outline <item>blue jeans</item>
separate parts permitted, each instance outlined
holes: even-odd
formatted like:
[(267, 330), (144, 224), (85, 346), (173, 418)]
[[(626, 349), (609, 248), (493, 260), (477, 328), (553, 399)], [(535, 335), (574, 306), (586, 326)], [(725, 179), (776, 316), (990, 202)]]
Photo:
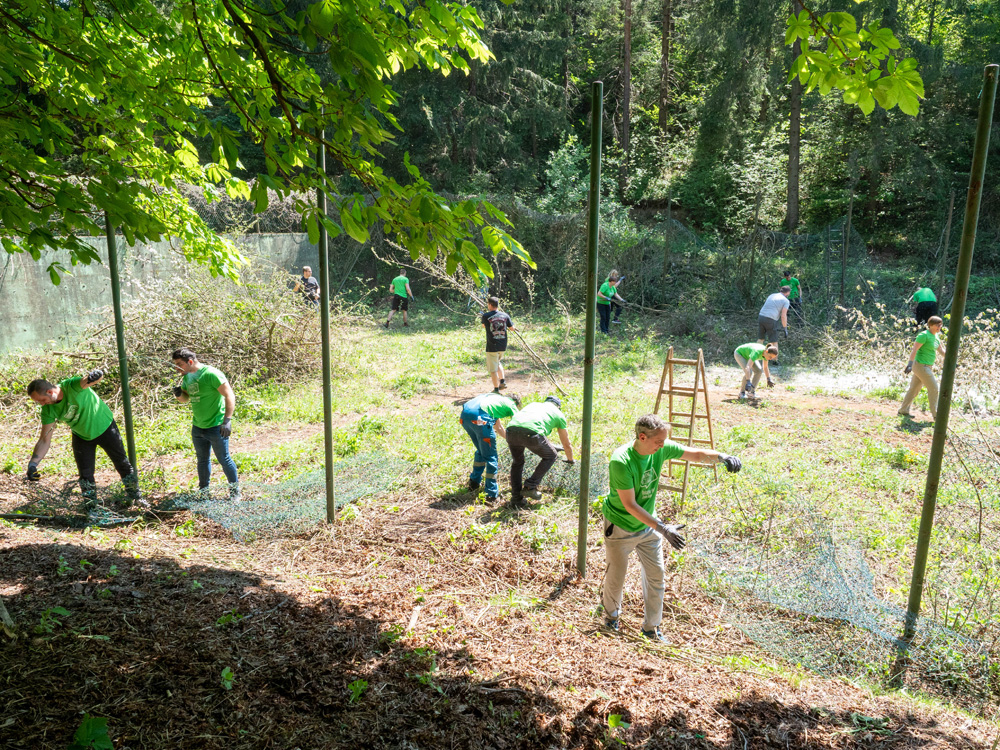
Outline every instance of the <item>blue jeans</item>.
[(208, 429), (192, 426), (192, 441), (196, 452), (199, 489), (208, 488), (211, 474), (211, 453), (213, 450), (230, 484), (238, 484), (238, 475), (237, 468), (229, 452), (229, 439), (221, 436), (219, 425)]
[[(467, 432), (475, 447), (475, 452), (473, 468), (469, 478), (471, 484), (477, 484), (484, 478), (485, 489), (486, 495), (494, 497), (498, 495), (499, 490), (496, 478), (498, 469), (498, 460), (496, 444), (496, 434), (494, 428), (495, 419), (475, 406), (473, 409), (463, 408), (461, 419), (462, 426)], [(481, 420), (484, 424), (475, 424), (474, 420)]]

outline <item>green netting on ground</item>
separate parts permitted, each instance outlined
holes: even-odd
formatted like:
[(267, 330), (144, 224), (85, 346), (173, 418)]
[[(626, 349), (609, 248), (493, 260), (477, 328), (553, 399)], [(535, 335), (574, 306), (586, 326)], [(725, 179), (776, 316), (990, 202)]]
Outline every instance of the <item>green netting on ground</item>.
[[(229, 501), (227, 488), (220, 486), (207, 499), (199, 493), (179, 495), (172, 499), (172, 507), (189, 509), (195, 513), (215, 521), (233, 533), (234, 537), (241, 540), (253, 536), (268, 536), (279, 532), (294, 533), (314, 526), (326, 518), (326, 471), (321, 469), (295, 478), (275, 483), (241, 482), (242, 500), (238, 502)], [(407, 461), (382, 453), (366, 453), (339, 461), (334, 464), (334, 493), (337, 507), (386, 492), (414, 470)]]
[[(708, 588), (726, 602), (724, 616), (764, 649), (822, 673), (888, 679), (900, 650), (905, 611), (885, 603), (875, 590), (875, 582), (861, 546), (854, 540), (836, 538), (821, 515), (789, 516), (772, 520), (767, 528), (739, 538), (727, 537), (695, 541), (692, 545), (701, 563), (708, 568)], [(997, 666), (983, 642), (942, 626), (929, 616), (919, 619), (917, 635), (907, 651), (910, 667), (905, 682), (927, 690), (958, 694), (984, 702), (998, 696)]]
[[(581, 465), (578, 459), (572, 466), (559, 458), (547, 473), (542, 482), (540, 489), (544, 492), (558, 493), (575, 496), (580, 495), (581, 481)], [(591, 498), (607, 494), (609, 485), (608, 459), (603, 454), (595, 454), (591, 456), (590, 475), (590, 494)], [(502, 489), (509, 487), (511, 456), (506, 442), (501, 440), (498, 444), (498, 480)], [(529, 451), (525, 451), (525, 463), (522, 478), (527, 479), (537, 467), (540, 459)]]

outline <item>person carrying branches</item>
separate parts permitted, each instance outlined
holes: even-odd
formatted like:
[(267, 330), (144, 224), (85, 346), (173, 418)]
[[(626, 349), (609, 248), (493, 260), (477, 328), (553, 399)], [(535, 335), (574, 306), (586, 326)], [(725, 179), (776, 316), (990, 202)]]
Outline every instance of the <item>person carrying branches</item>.
[(472, 441), (475, 448), (473, 468), (468, 481), (469, 491), (478, 491), (481, 481), (485, 481), (485, 494), (488, 502), (495, 502), (500, 494), (497, 480), (498, 462), (496, 435), (506, 439), (506, 433), (500, 419), (515, 416), (520, 406), (520, 400), (516, 395), (504, 396), (494, 393), (488, 393), (471, 399), (464, 404), (460, 418), (460, 422)]
[(786, 269), (780, 286), (788, 286), (791, 290), (788, 298), (791, 309), (797, 315), (800, 320), (803, 320), (802, 305), (803, 297), (801, 292), (800, 283), (798, 279), (792, 276), (792, 269)]
[(739, 472), (742, 465), (739, 458), (708, 449), (695, 449), (668, 440), (668, 424), (658, 415), (646, 414), (635, 422), (635, 439), (621, 446), (612, 453), (609, 464), (609, 492), (602, 506), (607, 567), (602, 588), (602, 603), (605, 615), (605, 627), (614, 632), (619, 632), (622, 595), (630, 555), (635, 550), (642, 566), (642, 582), (644, 617), (641, 634), (656, 643), (666, 642), (659, 630), (662, 614), (665, 585), (665, 569), (662, 541), (666, 540), (676, 550), (684, 549), (685, 540), (680, 532), (684, 525), (667, 524), (656, 516), (655, 505), (663, 463), (671, 459), (680, 459), (702, 463), (724, 463), (728, 472)]
[(392, 292), (390, 308), (387, 320), (383, 326), (388, 329), (395, 312), (402, 310), (404, 323), (404, 327), (408, 327), (408, 308), (409, 300), (415, 300), (409, 285), (409, 281), (405, 273), (405, 269), (400, 267), (398, 276), (393, 279), (389, 287)]
[(927, 329), (917, 335), (910, 352), (909, 360), (903, 372), (911, 376), (909, 387), (903, 398), (898, 415), (909, 418), (913, 416), (910, 410), (912, 403), (923, 387), (927, 387), (929, 408), (935, 421), (938, 398), (938, 386), (932, 368), (938, 356), (947, 353), (939, 337), (944, 322), (939, 316), (931, 316), (927, 322)]
[(27, 387), (27, 395), (41, 407), (40, 414), (42, 426), (40, 435), (29, 460), (26, 477), (30, 481), (38, 481), (41, 475), (36, 468), (48, 453), (57, 422), (66, 422), (72, 433), (72, 449), (78, 471), (80, 487), (86, 509), (97, 505), (97, 496), (95, 476), (96, 450), (99, 446), (108, 456), (125, 485), (127, 499), (134, 503), (142, 503), (135, 471), (128, 459), (117, 424), (109, 407), (92, 388), (103, 380), (104, 372), (96, 368), (86, 375), (64, 379), (56, 385), (44, 379), (33, 380)]
[(600, 331), (605, 334), (610, 334), (611, 306), (614, 300), (624, 305), (625, 301), (617, 292), (617, 287), (620, 282), (620, 277), (616, 270), (612, 270), (608, 278), (601, 286), (598, 291), (597, 300), (597, 308), (600, 318)]
[(766, 376), (767, 388), (773, 388), (774, 384), (768, 368), (768, 362), (775, 360), (778, 356), (778, 349), (776, 345), (770, 344), (766, 346), (758, 343), (748, 343), (735, 348), (734, 357), (743, 374), (738, 399), (743, 400), (749, 395), (753, 395), (762, 374)]

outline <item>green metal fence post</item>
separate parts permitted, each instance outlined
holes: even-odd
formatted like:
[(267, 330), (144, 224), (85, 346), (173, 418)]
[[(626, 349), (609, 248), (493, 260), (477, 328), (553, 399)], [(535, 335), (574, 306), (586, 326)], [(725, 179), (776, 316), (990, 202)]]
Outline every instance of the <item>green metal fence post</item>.
[(586, 563), (589, 509), (593, 400), (597, 283), (597, 257), (599, 225), (603, 98), (603, 82), (597, 81), (592, 83), (591, 132), (591, 163), (589, 201), (587, 256), (587, 287), (582, 438), (580, 465), (580, 485), (577, 569), (580, 577), (586, 574)]
[[(330, 339), (330, 284), (328, 246), (328, 234), (322, 221), (318, 221), (319, 227), (319, 247), (320, 319), (321, 325), (323, 388), (326, 498), (326, 521), (332, 524), (336, 518), (336, 509), (333, 474), (334, 455), (333, 450), (332, 391)], [(323, 142), (324, 132), (319, 129), (316, 163), (321, 174), (326, 175), (325, 146)], [(317, 188), (317, 206), (320, 217), (326, 218), (327, 204), (324, 188)]]
[(977, 229), (997, 84), (999, 65), (991, 64), (985, 68), (984, 78), (965, 215), (958, 261), (948, 337), (925, 489), (922, 511), (908, 601), (903, 640), (908, 644), (915, 635), (920, 607), (942, 461), (944, 452), (961, 335)]
[(122, 394), (127, 450), (129, 460), (137, 477), (139, 469), (136, 454), (133, 419), (130, 394), (128, 366), (124, 335), (124, 327), (121, 306), (120, 277), (115, 231), (107, 211), (105, 211), (105, 221), (112, 297), (116, 334), (120, 379)]

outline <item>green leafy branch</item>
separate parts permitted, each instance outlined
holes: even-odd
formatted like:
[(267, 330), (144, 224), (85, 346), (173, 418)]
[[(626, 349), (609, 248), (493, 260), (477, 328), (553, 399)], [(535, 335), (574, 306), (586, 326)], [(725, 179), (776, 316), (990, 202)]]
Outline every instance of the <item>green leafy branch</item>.
[[(883, 27), (876, 21), (859, 30), (855, 16), (845, 12), (830, 12), (820, 16), (803, 5), (803, 10), (787, 19), (786, 45), (801, 44), (801, 53), (791, 66), (789, 82), (797, 76), (808, 92), (818, 88), (824, 97), (834, 88), (841, 89), (845, 103), (856, 105), (868, 116), (877, 104), (887, 111), (897, 106), (904, 113), (913, 116), (918, 114), (920, 101), (924, 96), (924, 86), (914, 58), (896, 59), (892, 51), (900, 48), (900, 43), (891, 29)], [(825, 49), (819, 48), (825, 40)]]

